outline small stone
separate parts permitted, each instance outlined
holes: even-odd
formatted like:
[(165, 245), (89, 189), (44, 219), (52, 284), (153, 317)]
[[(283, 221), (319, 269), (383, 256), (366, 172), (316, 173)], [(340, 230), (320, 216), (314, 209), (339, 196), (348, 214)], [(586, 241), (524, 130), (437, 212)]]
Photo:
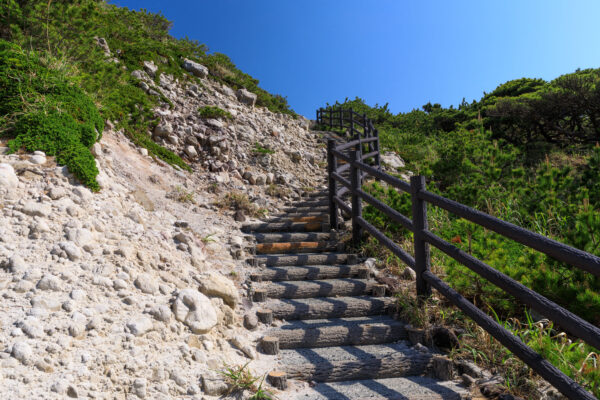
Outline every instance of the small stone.
[(70, 296), (72, 300), (79, 301), (84, 299), (87, 297), (86, 292), (80, 289), (75, 289), (71, 291)]
[(70, 336), (77, 338), (82, 336), (85, 331), (85, 327), (81, 324), (77, 323), (71, 323), (68, 328), (68, 332)]
[(76, 386), (70, 385), (69, 385), (67, 389), (67, 395), (72, 398), (77, 398), (79, 397)]
[(145, 316), (139, 316), (132, 320), (127, 323), (126, 326), (131, 334), (137, 336), (141, 336), (153, 329), (153, 325), (152, 321), (149, 317)]
[(237, 91), (236, 94), (238, 101), (252, 107), (255, 105), (257, 99), (257, 95), (243, 88)]
[(164, 322), (169, 322), (171, 318), (172, 313), (168, 306), (164, 305), (160, 306), (152, 309), (150, 313), (153, 317), (159, 321)]
[(13, 357), (25, 365), (29, 364), (33, 356), (33, 352), (30, 346), (26, 342), (22, 341), (21, 342), (17, 342), (13, 344), (11, 354)]
[(134, 380), (133, 385), (133, 393), (140, 398), (145, 398), (147, 394), (147, 384), (146, 379), (142, 378), (138, 378)]
[(144, 61), (143, 64), (145, 71), (153, 78), (154, 78), (157, 71), (158, 71), (158, 67), (155, 65), (153, 61)]
[(195, 333), (207, 333), (217, 324), (218, 320), (216, 310), (208, 298), (203, 294), (193, 289), (183, 289), (178, 294), (173, 304), (173, 311), (175, 318), (179, 321), (184, 323)]
[(118, 291), (119, 290), (126, 289), (128, 285), (127, 284), (123, 279), (115, 279), (113, 282), (113, 288)]
[(258, 324), (258, 319), (255, 312), (249, 312), (244, 315), (244, 327), (249, 330), (255, 330)]
[(134, 282), (135, 286), (139, 289), (144, 293), (149, 294), (155, 294), (158, 290), (158, 283), (150, 275), (146, 274), (139, 274)]
[(47, 160), (45, 156), (39, 155), (34, 155), (29, 158), (29, 160), (30, 162), (37, 165), (45, 164)]
[(154, 130), (154, 135), (158, 137), (166, 137), (172, 134), (173, 132), (173, 128), (171, 124), (167, 122), (162, 122), (156, 126)]
[(195, 158), (199, 155), (198, 154), (196, 150), (195, 147), (190, 145), (190, 146), (185, 147), (184, 152), (191, 158)]
[(60, 244), (59, 242), (59, 247), (66, 253), (68, 258), (72, 261), (76, 261), (80, 259), (81, 257), (81, 251), (74, 242), (61, 242)]
[(208, 373), (202, 376), (202, 384), (204, 393), (209, 396), (219, 396), (225, 394), (229, 388), (226, 382), (221, 378), (215, 374), (211, 373)]
[(0, 163), (0, 187), (10, 188), (15, 188), (18, 186), (19, 180), (13, 168), (10, 164)]
[(41, 290), (56, 291), (60, 291), (61, 289), (61, 283), (58, 277), (57, 277), (53, 275), (44, 275), (37, 284), (36, 287)]
[(208, 68), (198, 63), (188, 59), (184, 59), (183, 66), (185, 70), (190, 72), (194, 75), (199, 77), (204, 78), (209, 75), (208, 74)]
[(53, 200), (57, 200), (67, 195), (67, 192), (65, 188), (58, 186), (56, 186), (51, 188), (48, 194), (49, 197)]
[(20, 210), (20, 211), (30, 216), (47, 217), (51, 214), (51, 209), (50, 205), (36, 202), (32, 201), (27, 201)]
[(28, 267), (24, 260), (18, 255), (14, 254), (9, 260), (9, 264), (10, 270), (13, 273), (17, 274), (24, 273), (27, 271)]
[(412, 281), (416, 280), (416, 273), (412, 268), (407, 266), (402, 273), (401, 276), (404, 280), (408, 280)]
[(203, 293), (209, 296), (214, 296), (222, 298), (226, 304), (235, 309), (237, 303), (239, 300), (239, 294), (237, 289), (232, 281), (226, 277), (218, 273), (212, 272), (201, 277), (199, 290)]
[(40, 338), (44, 336), (44, 332), (42, 327), (38, 319), (33, 317), (29, 317), (24, 321), (20, 325), (21, 330), (30, 338)]

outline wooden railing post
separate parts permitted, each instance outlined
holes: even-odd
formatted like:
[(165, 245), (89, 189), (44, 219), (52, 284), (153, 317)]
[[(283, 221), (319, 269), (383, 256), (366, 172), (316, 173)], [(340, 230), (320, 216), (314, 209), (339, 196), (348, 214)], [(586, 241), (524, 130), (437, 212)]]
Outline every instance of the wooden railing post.
[(316, 112), (316, 121), (319, 126), (321, 123), (322, 109), (317, 109)]
[(416, 283), (417, 296), (421, 299), (425, 299), (431, 296), (431, 287), (423, 277), (423, 273), (430, 270), (430, 251), (429, 244), (423, 239), (422, 230), (428, 230), (427, 211), (427, 206), (426, 202), (418, 198), (418, 193), (425, 190), (425, 176), (412, 176), (410, 180), (411, 188), (412, 210), (412, 219), (414, 230), (414, 247), (415, 261)]
[(374, 158), (375, 158), (375, 166), (381, 171), (380, 152), (379, 134), (377, 129), (372, 127), (374, 136), (378, 139), (374, 142), (374, 151), (378, 151), (377, 152)]
[(329, 108), (329, 127), (332, 128), (333, 128), (333, 108)]
[(353, 150), (350, 154), (352, 163), (350, 169), (350, 174), (352, 190), (351, 192), (352, 198), (352, 228), (353, 242), (354, 246), (358, 246), (361, 241), (361, 227), (357, 219), (362, 216), (362, 203), (361, 198), (358, 194), (358, 192), (361, 188), (361, 171), (353, 163), (361, 161), (361, 150)]
[(358, 134), (355, 138), (354, 133), (354, 120), (353, 109), (351, 108), (349, 109), (350, 121), (349, 119), (350, 127), (350, 137), (356, 139), (360, 138), (359, 137)]
[(336, 143), (334, 139), (329, 138), (327, 142), (327, 151), (328, 185), (329, 213), (329, 217), (330, 225), (331, 229), (338, 230), (338, 208), (337, 204), (334, 199), (337, 195), (336, 186), (336, 181), (333, 177), (333, 173), (337, 171), (337, 160), (333, 152)]
[(343, 129), (343, 110), (340, 106), (339, 111), (339, 117), (340, 129)]

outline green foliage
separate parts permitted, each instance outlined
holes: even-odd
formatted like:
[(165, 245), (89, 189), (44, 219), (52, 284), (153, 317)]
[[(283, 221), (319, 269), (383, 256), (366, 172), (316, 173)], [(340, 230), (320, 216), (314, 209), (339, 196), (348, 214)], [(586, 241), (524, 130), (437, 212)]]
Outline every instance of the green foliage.
[[(226, 83), (235, 88), (244, 87), (258, 96), (258, 105), (268, 107), (271, 111), (294, 114), (283, 97), (272, 95), (260, 88), (257, 81), (241, 71), (225, 56), (217, 53), (209, 55), (207, 47), (187, 38), (177, 39), (168, 34), (172, 24), (164, 16), (143, 10), (137, 11), (109, 4), (102, 0), (55, 0), (50, 2), (43, 0), (0, 0), (0, 38), (19, 46), (34, 50), (43, 57), (64, 68), (69, 75), (69, 81), (82, 90), (92, 98), (92, 105), (99, 107), (102, 120), (116, 121), (116, 128), (122, 130), (135, 144), (147, 148), (151, 155), (183, 169), (190, 170), (189, 166), (177, 155), (153, 142), (147, 133), (158, 122), (152, 111), (160, 101), (172, 106), (166, 97), (147, 94), (130, 75), (133, 70), (142, 69), (144, 61), (153, 61), (158, 68), (155, 80), (159, 79), (160, 74), (169, 74), (183, 81), (187, 80), (198, 83), (198, 79), (183, 70), (181, 65), (184, 57), (204, 64), (210, 69), (210, 78)], [(19, 85), (19, 93), (6, 70), (6, 65), (11, 65), (12, 59), (0, 66), (0, 82), (3, 88), (0, 94), (0, 122), (4, 131), (13, 121), (10, 116), (22, 103), (29, 104), (27, 95), (40, 92), (36, 88)], [(111, 50), (110, 58), (106, 56), (95, 39), (100, 37), (105, 38)], [(63, 110), (72, 113), (77, 122), (82, 122), (77, 112), (88, 112), (77, 108)], [(55, 96), (69, 96), (65, 90)], [(92, 131), (88, 130), (88, 136), (92, 137)]]
[(80, 89), (72, 84), (69, 78), (60, 71), (52, 68), (53, 59), (43, 59), (33, 52), (26, 53), (19, 46), (0, 40), (0, 82), (4, 89), (0, 94), (0, 113), (4, 122), (0, 128), (4, 135), (12, 138), (8, 144), (12, 152), (23, 149), (30, 152), (40, 150), (51, 156), (56, 156), (58, 163), (64, 165), (84, 184), (94, 190), (98, 190), (99, 186), (95, 179), (98, 173), (90, 148), (100, 137), (104, 124), (99, 112), (92, 100)]
[(262, 154), (274, 154), (275, 152), (274, 150), (264, 147), (258, 142), (256, 142), (252, 151), (255, 153)]
[(225, 119), (229, 120), (233, 118), (232, 114), (227, 111), (221, 109), (221, 108), (214, 106), (205, 106), (198, 109), (199, 116), (206, 119), (210, 118), (221, 119)]

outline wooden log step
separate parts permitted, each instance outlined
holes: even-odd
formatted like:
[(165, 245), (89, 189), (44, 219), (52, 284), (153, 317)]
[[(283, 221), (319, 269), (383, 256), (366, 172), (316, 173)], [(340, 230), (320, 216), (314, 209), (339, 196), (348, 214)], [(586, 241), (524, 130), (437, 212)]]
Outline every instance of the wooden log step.
[(315, 298), (301, 299), (292, 299), (270, 300), (266, 303), (266, 307), (272, 310), (274, 318), (286, 320), (296, 320), (313, 319), (353, 317), (386, 314), (395, 308), (396, 300), (391, 297), (377, 298), (366, 296), (358, 297)]
[(361, 345), (389, 343), (407, 339), (407, 334), (404, 323), (387, 316), (372, 316), (367, 317), (332, 319), (323, 320), (293, 321), (270, 331), (267, 335), (279, 338), (279, 349), (308, 348), (353, 345)]
[(273, 218), (286, 217), (292, 217), (313, 216), (324, 216), (329, 217), (329, 209), (315, 209), (307, 208), (297, 212), (283, 212), (277, 213), (272, 215)]
[(267, 296), (271, 298), (283, 298), (292, 299), (317, 297), (354, 296), (365, 295), (369, 293), (376, 282), (372, 281), (357, 279), (331, 279), (329, 280), (299, 281), (289, 281), (265, 283), (260, 288), (266, 290)]
[(290, 204), (290, 206), (297, 207), (311, 207), (328, 206), (328, 200), (316, 200), (312, 201), (303, 201), (295, 202), (292, 204)]
[(308, 400), (350, 399), (359, 400), (460, 400), (473, 398), (470, 391), (456, 382), (450, 381), (441, 382), (429, 377), (416, 376), (412, 377), (402, 377), (371, 380), (361, 380), (353, 382), (339, 382), (321, 383), (314, 385), (311, 396), (302, 398)]
[(302, 195), (302, 198), (306, 198), (306, 197), (310, 198), (321, 197), (326, 198), (328, 194), (328, 191), (325, 189), (320, 189), (322, 190), (308, 191), (304, 191)]
[(338, 265), (342, 264), (346, 265), (355, 264), (358, 262), (356, 255), (343, 253), (304, 253), (306, 254), (287, 255), (283, 254), (265, 255), (260, 255), (255, 257), (259, 265), (272, 266), (289, 266), (312, 265)]
[(329, 215), (323, 215), (325, 214), (317, 215), (307, 215), (299, 214), (301, 215), (293, 216), (287, 215), (277, 216), (270, 218), (265, 222), (271, 223), (278, 222), (276, 223), (291, 222), (315, 222), (324, 223), (329, 221)]
[(259, 272), (251, 276), (254, 281), (289, 281), (316, 280), (357, 277), (361, 264), (353, 265), (338, 265), (334, 266), (326, 265), (304, 266), (284, 267), (268, 267), (263, 269)]
[(320, 222), (302, 222), (298, 223), (294, 222), (287, 222), (279, 223), (276, 222), (272, 223), (261, 223), (247, 224), (242, 226), (242, 231), (246, 233), (253, 232), (317, 232), (322, 231), (324, 225)]
[(283, 208), (283, 212), (288, 213), (299, 213), (314, 212), (327, 213), (329, 212), (329, 208), (328, 204), (325, 205), (317, 207), (311, 206), (291, 206)]
[(323, 242), (290, 242), (268, 243), (260, 243), (256, 245), (256, 254), (274, 254), (297, 253), (317, 252), (324, 251), (329, 251), (329, 252), (338, 250), (338, 242), (321, 241)]
[(289, 242), (306, 242), (325, 241), (332, 240), (335, 236), (329, 233), (321, 232), (292, 232), (288, 233), (284, 232), (282, 233), (258, 233), (254, 234), (255, 239), (257, 243), (266, 243)]
[(417, 376), (427, 374), (432, 368), (434, 354), (429, 352), (420, 352), (408, 346), (405, 341), (392, 344), (376, 345), (327, 347), (321, 348), (280, 350), (281, 359), (285, 360), (284, 369), (290, 379), (296, 379), (319, 382), (329, 382), (368, 379), (388, 378), (406, 376)]

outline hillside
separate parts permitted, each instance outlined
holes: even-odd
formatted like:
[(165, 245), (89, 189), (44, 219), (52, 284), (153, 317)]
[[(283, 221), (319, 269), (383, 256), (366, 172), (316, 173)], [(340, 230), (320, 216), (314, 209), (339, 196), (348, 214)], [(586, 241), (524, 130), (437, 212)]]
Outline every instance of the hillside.
[[(0, 6), (0, 219), (0, 286), (3, 296), (0, 321), (0, 398), (197, 398), (220, 395), (230, 389), (220, 371), (227, 366), (240, 367), (256, 358), (254, 342), (266, 327), (252, 320), (256, 306), (247, 300), (248, 244), (239, 229), (242, 221), (274, 213), (305, 190), (322, 185), (324, 148), (308, 129), (309, 121), (290, 110), (284, 98), (263, 91), (256, 80), (238, 70), (225, 55), (207, 53), (206, 47), (188, 40), (178, 40), (168, 36), (169, 22), (159, 15), (132, 11), (97, 1), (9, 1)], [(252, 363), (253, 374), (267, 372), (273, 357), (263, 355)]]

